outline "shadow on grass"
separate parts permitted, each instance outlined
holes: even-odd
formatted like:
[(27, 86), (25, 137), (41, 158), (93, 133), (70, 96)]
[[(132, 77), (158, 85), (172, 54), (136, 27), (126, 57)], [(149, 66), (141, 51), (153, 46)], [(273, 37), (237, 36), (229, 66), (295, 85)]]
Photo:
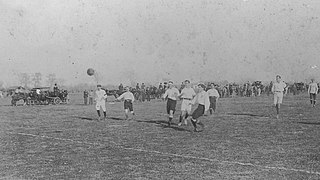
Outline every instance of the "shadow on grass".
[(320, 122), (296, 122), (300, 124), (313, 125), (320, 125)]
[[(74, 118), (78, 118), (79, 119), (93, 121), (99, 119), (97, 118), (84, 117), (78, 116), (74, 116)], [(123, 121), (126, 119), (115, 117), (107, 117), (107, 119), (118, 120)], [(100, 118), (103, 119), (103, 117)]]
[(258, 117), (267, 117), (269, 116), (259, 115), (247, 113), (226, 113), (229, 115), (240, 115), (245, 116)]
[(143, 123), (147, 123), (156, 124), (161, 127), (164, 128), (169, 128), (173, 129), (177, 131), (182, 131), (191, 132), (193, 131), (176, 126), (178, 124), (172, 123), (171, 122), (171, 126), (168, 125), (168, 121), (163, 120), (159, 120), (153, 121), (152, 120), (146, 121), (137, 120), (136, 122)]
[(75, 118), (78, 118), (84, 120), (89, 120), (92, 121), (97, 119), (87, 117), (83, 117), (75, 116)]
[(107, 117), (107, 119), (117, 120), (121, 120), (122, 121), (126, 119), (115, 117)]

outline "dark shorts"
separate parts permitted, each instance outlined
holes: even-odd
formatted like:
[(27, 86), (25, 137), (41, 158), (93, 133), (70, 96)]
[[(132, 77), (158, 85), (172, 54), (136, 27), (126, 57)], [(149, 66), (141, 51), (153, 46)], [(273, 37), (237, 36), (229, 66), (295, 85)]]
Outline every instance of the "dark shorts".
[(130, 109), (128, 110), (133, 111), (133, 109), (132, 100), (125, 100), (124, 103), (124, 109)]
[(195, 119), (199, 118), (200, 117), (204, 114), (205, 108), (205, 106), (200, 104), (199, 104), (197, 108), (197, 110), (196, 108), (192, 114), (192, 118)]
[(314, 93), (310, 93), (310, 100), (316, 100), (316, 94)]
[(210, 104), (210, 108), (215, 109), (216, 107), (216, 101), (217, 97), (213, 96), (209, 96)]
[(177, 101), (175, 100), (169, 99), (168, 97), (167, 104), (167, 113), (170, 114), (170, 110), (174, 111), (173, 112), (174, 114), (175, 110)]

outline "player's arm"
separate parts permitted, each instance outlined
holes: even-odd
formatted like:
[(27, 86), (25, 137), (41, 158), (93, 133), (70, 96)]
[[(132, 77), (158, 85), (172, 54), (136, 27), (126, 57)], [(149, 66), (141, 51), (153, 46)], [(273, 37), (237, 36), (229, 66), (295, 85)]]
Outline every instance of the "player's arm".
[(205, 102), (205, 112), (209, 110), (210, 106), (210, 102), (208, 93), (205, 93), (204, 99), (205, 97), (204, 102), (205, 100), (204, 104)]
[(218, 91), (217, 90), (215, 91), (216, 95), (216, 99), (217, 101), (220, 97), (220, 95)]
[(193, 98), (190, 103), (190, 104), (194, 105), (197, 101), (198, 95), (197, 95), (194, 97)]
[(271, 90), (272, 93), (274, 93), (275, 87), (274, 88), (275, 84), (273, 83)]
[(192, 87), (193, 92), (192, 93), (192, 100), (196, 95), (196, 94), (193, 88)]
[(124, 93), (120, 95), (120, 96), (116, 99), (120, 101), (123, 97), (124, 95)]
[(133, 93), (130, 93), (132, 102), (136, 101), (135, 100)]
[(166, 90), (162, 98), (165, 99), (167, 98), (168, 94), (168, 90)]
[(181, 97), (184, 93), (184, 89), (182, 89), (180, 94), (180, 92), (179, 91), (178, 97), (181, 98)]
[(174, 94), (176, 99), (178, 100), (179, 96), (180, 93), (178, 89), (176, 89)]

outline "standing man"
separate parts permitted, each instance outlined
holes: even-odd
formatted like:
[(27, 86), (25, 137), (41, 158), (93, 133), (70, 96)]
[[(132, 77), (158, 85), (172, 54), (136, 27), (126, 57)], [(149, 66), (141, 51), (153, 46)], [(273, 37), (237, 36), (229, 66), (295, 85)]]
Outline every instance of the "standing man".
[(198, 124), (203, 127), (204, 127), (203, 123), (202, 123), (197, 119), (200, 117), (209, 109), (210, 103), (208, 94), (205, 90), (205, 88), (206, 88), (204, 84), (198, 84), (198, 87), (199, 91), (192, 101), (191, 100), (190, 104), (198, 104), (197, 110), (196, 108), (194, 111), (191, 117), (189, 115), (188, 119), (190, 119), (194, 127), (194, 131), (196, 132), (200, 132), (199, 131), (197, 128), (197, 124)]
[(128, 114), (130, 109), (131, 114), (134, 115), (133, 106), (133, 102), (135, 98), (134, 97), (133, 93), (129, 91), (129, 87), (126, 87), (125, 90), (127, 92), (125, 92), (116, 99), (119, 100), (124, 99), (124, 107), (126, 119), (126, 121), (129, 117), (129, 115)]
[(315, 107), (316, 101), (316, 96), (318, 92), (319, 89), (317, 83), (315, 83), (313, 78), (312, 78), (308, 88), (308, 92), (310, 96), (310, 100), (312, 107)]
[(93, 90), (90, 90), (88, 94), (90, 95), (88, 95), (89, 99), (89, 105), (93, 105), (93, 98), (94, 94)]
[(57, 85), (57, 83), (55, 83), (53, 88), (54, 92), (54, 93), (57, 97), (59, 94), (59, 89)]
[(280, 105), (281, 104), (282, 104), (283, 97), (283, 93), (286, 87), (286, 85), (282, 80), (281, 82), (281, 77), (282, 76), (278, 75), (276, 77), (276, 81), (277, 82), (273, 83), (272, 88), (271, 90), (274, 95), (274, 103), (277, 113), (276, 118), (279, 119)]
[(88, 103), (88, 91), (86, 90), (84, 90), (84, 96), (83, 94), (84, 100), (84, 105), (87, 105)]
[(100, 121), (101, 114), (100, 113), (100, 109), (104, 110), (103, 111), (104, 116), (104, 120), (106, 120), (106, 106), (105, 106), (107, 95), (105, 90), (101, 89), (101, 85), (97, 85), (97, 89), (95, 93), (96, 108), (98, 115), (98, 121)]
[(182, 124), (182, 120), (184, 120), (184, 124), (187, 125), (187, 121), (186, 118), (191, 114), (192, 104), (191, 106), (191, 101), (194, 97), (196, 94), (193, 88), (191, 88), (189, 80), (185, 80), (184, 82), (184, 86), (186, 86), (182, 89), (180, 94), (179, 97), (182, 98), (181, 109), (181, 114), (179, 119), (179, 123), (178, 126), (181, 126)]
[(173, 118), (173, 115), (175, 111), (177, 100), (179, 94), (179, 90), (173, 86), (173, 81), (169, 81), (168, 84), (169, 87), (165, 92), (163, 96), (164, 99), (167, 99), (167, 112), (169, 116), (169, 118), (168, 125), (171, 126), (171, 122)]
[(220, 96), (218, 92), (215, 88), (215, 86), (212, 82), (211, 87), (212, 88), (207, 91), (209, 97), (210, 105), (209, 109), (211, 116), (216, 110), (216, 105), (217, 101)]

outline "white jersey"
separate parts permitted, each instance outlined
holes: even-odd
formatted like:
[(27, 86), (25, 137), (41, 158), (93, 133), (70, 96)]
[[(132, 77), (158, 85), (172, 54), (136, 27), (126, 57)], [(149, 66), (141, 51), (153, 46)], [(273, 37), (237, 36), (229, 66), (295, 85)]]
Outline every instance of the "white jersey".
[(191, 88), (187, 88), (187, 87), (183, 89), (182, 90), (180, 96), (183, 100), (184, 98), (187, 99), (191, 100), (196, 94), (193, 88), (189, 87)]
[(209, 89), (207, 92), (209, 97), (211, 96), (219, 98), (220, 96), (218, 92), (214, 87), (213, 89)]
[(318, 87), (317, 83), (310, 83), (308, 89), (308, 93), (318, 94), (316, 93), (318, 93)]
[(133, 103), (134, 99), (134, 96), (132, 92), (124, 92), (124, 93), (116, 99), (121, 100), (123, 98), (126, 100), (131, 100)]
[(201, 91), (203, 92), (198, 93), (192, 101), (192, 104), (200, 104), (205, 106), (205, 111), (207, 111), (209, 109), (210, 103), (209, 97), (207, 92), (205, 91)]
[(173, 87), (171, 88), (170, 88), (166, 90), (164, 95), (163, 96), (164, 98), (168, 97), (168, 98), (173, 100), (177, 100), (177, 96), (179, 95), (179, 90), (177, 88)]
[(95, 98), (96, 102), (104, 102), (107, 97), (107, 95), (105, 91), (101, 89), (102, 90), (97, 90), (95, 93)]
[(281, 82), (277, 83), (279, 82), (275, 82), (272, 87), (272, 92), (283, 92), (285, 90), (286, 86), (286, 85), (282, 80)]

